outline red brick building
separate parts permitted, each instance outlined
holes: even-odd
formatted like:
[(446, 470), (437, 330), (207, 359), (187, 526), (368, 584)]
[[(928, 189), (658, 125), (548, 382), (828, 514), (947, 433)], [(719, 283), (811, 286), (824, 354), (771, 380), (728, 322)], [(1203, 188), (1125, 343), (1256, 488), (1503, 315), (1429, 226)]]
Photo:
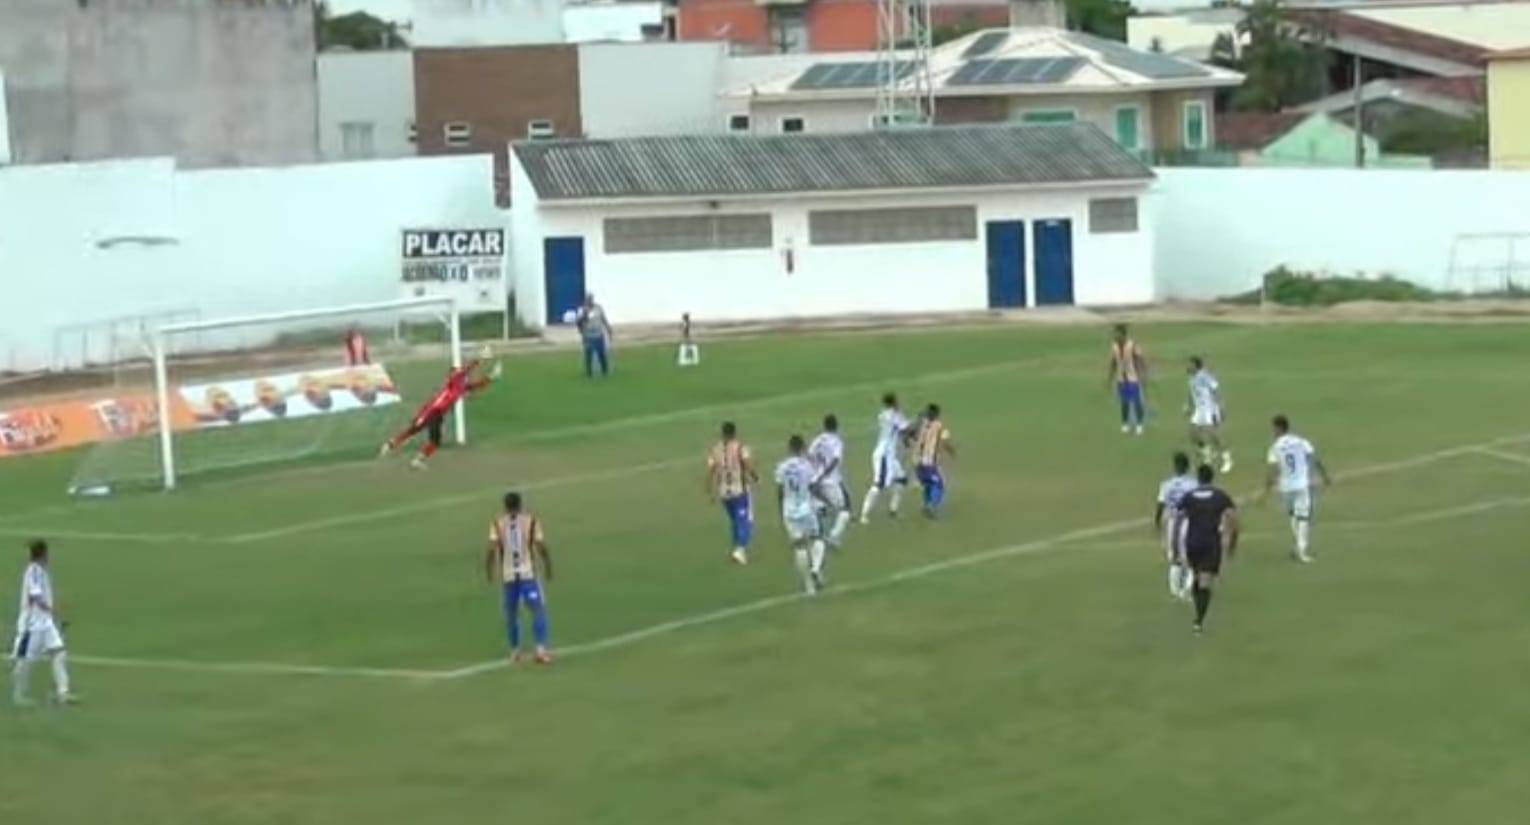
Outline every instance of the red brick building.
[[(728, 40), (738, 53), (769, 53), (873, 51), (878, 43), (876, 0), (678, 0), (677, 33), (678, 40)], [(937, 30), (950, 27), (981, 28), (1006, 26), (1010, 19), (1006, 0), (932, 0), (932, 26)]]

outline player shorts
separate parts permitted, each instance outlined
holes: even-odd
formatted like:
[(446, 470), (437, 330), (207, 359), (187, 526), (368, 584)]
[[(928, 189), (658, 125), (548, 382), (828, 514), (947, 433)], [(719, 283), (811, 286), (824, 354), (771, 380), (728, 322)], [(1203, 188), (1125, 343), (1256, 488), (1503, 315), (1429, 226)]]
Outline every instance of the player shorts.
[(514, 612), (523, 600), (529, 609), (535, 610), (543, 606), (543, 597), (538, 580), (533, 579), (518, 579), (511, 581), (505, 582), (503, 586), (504, 607), (507, 612)]
[(1209, 545), (1187, 544), (1185, 548), (1185, 556), (1188, 566), (1197, 573), (1204, 573), (1219, 574), (1223, 551), (1219, 544)]
[(787, 535), (793, 543), (798, 543), (819, 537), (819, 522), (815, 515), (809, 514), (804, 516), (788, 516), (783, 519)]
[(1282, 496), (1287, 512), (1293, 518), (1304, 520), (1311, 520), (1314, 510), (1312, 491), (1308, 489), (1292, 491), (1283, 491)]
[(18, 633), (11, 648), (11, 658), (18, 659), (34, 658), (65, 649), (64, 641), (55, 624), (50, 621), (42, 625)]
[(1184, 558), (1183, 537), (1183, 523), (1176, 517), (1171, 517), (1165, 520), (1163, 540), (1166, 558), (1171, 564), (1180, 561)]
[(883, 490), (893, 484), (907, 484), (907, 477), (901, 461), (895, 450), (879, 448), (873, 452), (873, 486)]
[(1142, 388), (1140, 383), (1136, 381), (1118, 381), (1117, 386), (1118, 397), (1121, 403), (1140, 403), (1142, 396)]
[(1204, 428), (1212, 428), (1219, 427), (1221, 423), (1221, 414), (1218, 407), (1195, 407), (1191, 414), (1190, 422), (1192, 426)]

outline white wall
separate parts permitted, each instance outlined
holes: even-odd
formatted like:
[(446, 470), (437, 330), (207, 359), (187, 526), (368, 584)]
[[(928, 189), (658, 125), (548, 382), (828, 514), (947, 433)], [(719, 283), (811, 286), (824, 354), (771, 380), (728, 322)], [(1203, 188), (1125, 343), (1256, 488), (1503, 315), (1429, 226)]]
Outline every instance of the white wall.
[(413, 55), (407, 50), (367, 52), (327, 52), (319, 55), (317, 64), (320, 155), (326, 160), (351, 159), (342, 150), (342, 123), (371, 124), (375, 158), (407, 157), (415, 154), (415, 145), (408, 137), (415, 114)]
[(714, 133), (722, 131), (725, 122), (718, 93), (726, 45), (720, 41), (689, 43), (614, 43), (582, 44), (578, 47), (580, 111), (585, 134), (591, 138), (607, 138)]
[(566, 3), (562, 0), (414, 0), (410, 41), (417, 48), (514, 45), (565, 42), (563, 18)]
[[(1452, 243), (1460, 233), (1530, 232), (1530, 172), (1406, 170), (1188, 169), (1156, 169), (1161, 179), (1148, 203), (1156, 224), (1155, 270), (1161, 297), (1196, 299), (1218, 297), (1257, 288), (1263, 274), (1279, 265), (1344, 275), (1385, 273), (1434, 288), (1459, 288), (1447, 282)], [(1499, 251), (1473, 243), (1461, 251), (1465, 263), (1475, 266), (1492, 263)], [(1530, 251), (1530, 244), (1521, 244), (1522, 255)]]
[[(582, 206), (539, 207), (518, 161), (512, 165), (515, 288), (519, 313), (526, 324), (540, 327), (545, 319), (543, 237), (582, 236), (585, 240), (586, 288), (596, 293), (615, 323), (671, 321), (688, 311), (703, 321), (877, 313), (898, 313), (972, 310), (987, 308), (985, 221), (1019, 219), (1029, 222), (1042, 218), (1069, 218), (1073, 223), (1075, 297), (1079, 304), (1145, 303), (1153, 299), (1151, 228), (1130, 234), (1091, 235), (1088, 230), (1087, 197), (1129, 194), (1137, 189), (1010, 192), (796, 198), (790, 201), (729, 201), (715, 211), (702, 203), (602, 207)], [(769, 250), (605, 255), (601, 222), (605, 217), (715, 213), (772, 212), (775, 248)], [(807, 243), (809, 209), (971, 204), (978, 206), (979, 238), (969, 241), (850, 246), (812, 246)], [(1027, 254), (1027, 295), (1034, 302), (1034, 254)], [(794, 253), (794, 271), (786, 272), (785, 251)]]
[(622, 0), (618, 2), (594, 2), (571, 5), (564, 12), (562, 18), (566, 41), (574, 43), (599, 42), (637, 42), (645, 39), (644, 27), (659, 27), (663, 24), (664, 10), (662, 2), (637, 2), (633, 0)]
[[(51, 166), (13, 166), (0, 169), (0, 262), (9, 294), (0, 304), (0, 368), (29, 369), (46, 365), (56, 327), (136, 314), (193, 309), (208, 318), (400, 298), (400, 230), (407, 227), (503, 225), (504, 213), (493, 206), (491, 157), (481, 155), (259, 169), (184, 172), (165, 159)], [(98, 243), (129, 236), (156, 239), (156, 244), (121, 243), (104, 248)]]
[(875, 111), (875, 100), (870, 97), (859, 99), (833, 100), (828, 101), (752, 102), (749, 107), (752, 132), (757, 135), (779, 134), (781, 130), (780, 122), (783, 117), (804, 117), (807, 134), (838, 133), (867, 131), (872, 128), (871, 119)]

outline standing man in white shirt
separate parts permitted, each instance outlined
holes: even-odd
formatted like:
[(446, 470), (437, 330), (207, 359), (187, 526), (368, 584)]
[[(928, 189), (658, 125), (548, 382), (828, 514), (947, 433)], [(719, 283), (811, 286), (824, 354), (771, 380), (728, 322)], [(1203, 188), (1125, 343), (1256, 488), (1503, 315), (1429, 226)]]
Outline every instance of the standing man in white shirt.
[(613, 337), (611, 327), (603, 307), (596, 303), (593, 293), (586, 293), (584, 301), (576, 316), (576, 325), (580, 333), (583, 346), (584, 362), (587, 377), (594, 378), (594, 364), (598, 360), (602, 377), (609, 374), (608, 347)]
[(19, 706), (30, 705), (29, 684), (31, 669), (36, 660), (47, 656), (51, 661), (56, 700), (61, 704), (73, 704), (77, 698), (70, 692), (64, 642), (60, 629), (63, 623), (56, 614), (56, 604), (48, 568), (49, 552), (47, 542), (35, 539), (29, 546), (29, 563), (22, 577), (17, 633), (11, 651), (15, 663), (13, 671), (13, 702)]
[(1311, 523), (1314, 511), (1312, 473), (1314, 469), (1325, 486), (1332, 486), (1330, 474), (1318, 456), (1312, 443), (1291, 431), (1289, 419), (1284, 415), (1276, 415), (1272, 422), (1275, 439), (1267, 455), (1269, 467), (1264, 491), (1265, 495), (1278, 484), (1288, 514), (1295, 539), (1293, 558), (1302, 563), (1310, 563)]

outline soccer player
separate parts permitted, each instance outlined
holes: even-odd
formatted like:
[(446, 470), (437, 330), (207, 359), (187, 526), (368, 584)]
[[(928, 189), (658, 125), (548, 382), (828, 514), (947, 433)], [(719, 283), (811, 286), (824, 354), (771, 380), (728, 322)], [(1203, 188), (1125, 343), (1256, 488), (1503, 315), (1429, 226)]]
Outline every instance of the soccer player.
[(511, 663), (521, 660), (521, 642), (519, 607), (523, 600), (532, 617), (532, 628), (535, 641), (535, 662), (548, 665), (552, 660), (549, 648), (549, 623), (541, 582), (543, 578), (550, 582), (553, 575), (552, 562), (540, 520), (523, 510), (521, 494), (511, 491), (504, 496), (504, 512), (491, 522), (485, 564), (486, 577), (493, 583), (497, 573), (503, 589), (503, 606), (506, 618)]
[(753, 520), (750, 489), (758, 480), (750, 449), (738, 439), (736, 425), (726, 420), (721, 426), (721, 438), (708, 454), (706, 484), (709, 495), (714, 502), (720, 501), (729, 519), (733, 545), (730, 558), (739, 565), (747, 564), (749, 547), (752, 537)]
[(1141, 349), (1135, 341), (1128, 336), (1128, 327), (1124, 324), (1117, 324), (1114, 329), (1114, 338), (1111, 345), (1107, 384), (1115, 387), (1120, 406), (1121, 433), (1133, 432), (1139, 436), (1144, 432), (1145, 411), (1142, 381), (1147, 372), (1147, 362)]
[(1153, 521), (1156, 530), (1162, 531), (1165, 552), (1169, 565), (1168, 584), (1171, 595), (1182, 600), (1189, 600), (1193, 576), (1186, 562), (1182, 540), (1183, 520), (1180, 505), (1183, 496), (1198, 486), (1196, 478), (1190, 473), (1190, 458), (1185, 452), (1177, 452), (1172, 457), (1173, 475), (1160, 484), (1156, 502)]
[(839, 433), (837, 417), (833, 414), (827, 414), (823, 420), (823, 429), (809, 445), (808, 452), (817, 469), (814, 485), (819, 498), (824, 504), (823, 519), (827, 527), (824, 532), (828, 545), (836, 549), (842, 546), (845, 533), (851, 520), (851, 497), (844, 480), (843, 471), (845, 448), (843, 440)]
[(1291, 432), (1289, 419), (1284, 415), (1276, 415), (1272, 421), (1275, 440), (1268, 452), (1267, 459), (1269, 467), (1263, 495), (1267, 495), (1277, 482), (1289, 517), (1295, 541), (1292, 558), (1303, 563), (1310, 563), (1313, 559), (1310, 552), (1311, 523), (1314, 512), (1312, 474), (1314, 468), (1325, 486), (1332, 486), (1330, 475), (1311, 442)]
[(923, 514), (930, 519), (937, 518), (945, 494), (945, 481), (940, 467), (941, 455), (955, 456), (955, 448), (950, 438), (950, 432), (941, 419), (941, 410), (938, 404), (930, 403), (925, 410), (916, 438), (916, 475), (921, 485), (923, 494)]
[(1184, 522), (1183, 541), (1186, 560), (1194, 576), (1191, 593), (1195, 608), (1194, 633), (1199, 634), (1203, 631), (1205, 618), (1211, 601), (1213, 584), (1220, 571), (1224, 550), (1228, 558), (1235, 556), (1240, 530), (1235, 502), (1226, 493), (1212, 484), (1215, 475), (1212, 467), (1202, 464), (1197, 469), (1198, 486), (1181, 497), (1179, 506)]
[(70, 690), (65, 646), (61, 631), (64, 623), (58, 616), (49, 570), (49, 548), (44, 540), (34, 540), (29, 545), (29, 561), (22, 578), (16, 638), (10, 651), (13, 659), (13, 702), (18, 706), (30, 706), (29, 689), (30, 672), (36, 659), (50, 658), (56, 701), (61, 704), (74, 704), (78, 699)]
[(1233, 460), (1230, 451), (1224, 447), (1220, 437), (1220, 428), (1223, 418), (1223, 402), (1219, 381), (1205, 366), (1204, 361), (1200, 356), (1192, 356), (1189, 360), (1189, 399), (1187, 407), (1190, 426), (1190, 440), (1197, 447), (1202, 463), (1214, 464), (1219, 460), (1221, 473), (1226, 474), (1233, 469)]
[(691, 315), (687, 312), (682, 314), (681, 327), (681, 341), (679, 346), (677, 362), (680, 367), (699, 365), (699, 347), (693, 342)]
[(411, 467), (418, 470), (425, 469), (429, 458), (439, 449), (442, 441), (443, 420), (456, 404), (469, 394), (484, 389), (501, 376), (503, 370), (497, 362), (485, 378), (474, 380), (473, 374), (481, 365), (480, 359), (472, 359), (462, 367), (450, 370), (444, 383), (434, 396), (419, 409), (408, 427), (383, 444), (379, 451), (379, 457), (386, 456), (406, 443), (421, 431), (428, 431), (427, 440), (411, 463)]
[(814, 596), (824, 585), (824, 573), (825, 543), (820, 534), (818, 511), (820, 503), (815, 482), (819, 471), (805, 454), (805, 444), (802, 436), (794, 434), (788, 440), (788, 455), (775, 469), (774, 477), (777, 484), (778, 504), (785, 529), (793, 550), (794, 559), (806, 593)]
[(614, 336), (605, 311), (601, 305), (595, 302), (594, 293), (587, 293), (583, 303), (577, 313), (575, 323), (581, 334), (583, 346), (585, 371), (588, 377), (594, 378), (594, 363), (598, 360), (602, 377), (609, 374), (608, 345)]
[(890, 392), (882, 397), (883, 408), (877, 418), (878, 436), (872, 457), (873, 468), (872, 483), (863, 501), (860, 518), (861, 524), (868, 524), (880, 493), (885, 490), (889, 491), (889, 516), (896, 518), (907, 478), (900, 457), (902, 446), (910, 431), (911, 425), (900, 409), (896, 395)]

